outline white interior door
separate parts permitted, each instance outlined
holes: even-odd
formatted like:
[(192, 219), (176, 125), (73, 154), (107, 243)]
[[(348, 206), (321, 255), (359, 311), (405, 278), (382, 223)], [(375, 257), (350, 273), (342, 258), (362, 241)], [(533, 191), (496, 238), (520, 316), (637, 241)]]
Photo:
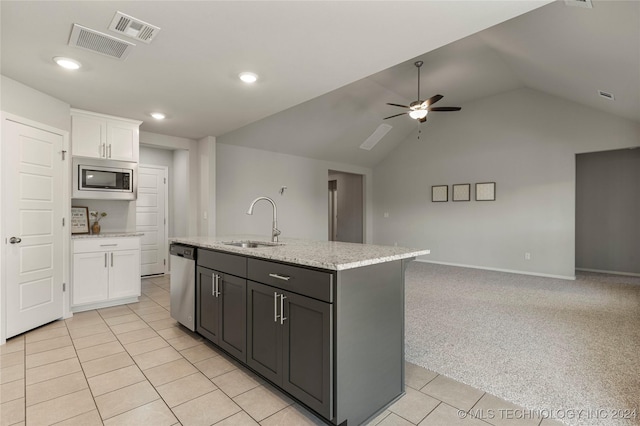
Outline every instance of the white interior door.
[(136, 224), (137, 231), (145, 233), (141, 239), (141, 276), (166, 273), (168, 251), (167, 240), (167, 206), (166, 202), (167, 194), (167, 186), (166, 182), (167, 172), (167, 167), (140, 165), (138, 169), (138, 190)]
[(62, 194), (63, 180), (63, 162), (62, 158), (63, 136), (12, 121), (4, 119), (2, 140), (3, 200), (3, 238), (5, 246), (6, 324), (6, 338), (11, 337), (63, 316), (63, 244), (62, 223), (64, 203)]

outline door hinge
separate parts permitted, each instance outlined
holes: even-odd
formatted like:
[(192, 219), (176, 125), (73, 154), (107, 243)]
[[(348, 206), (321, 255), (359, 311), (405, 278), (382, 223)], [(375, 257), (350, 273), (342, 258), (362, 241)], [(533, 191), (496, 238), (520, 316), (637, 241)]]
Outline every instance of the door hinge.
[(66, 155), (67, 151), (66, 150), (62, 150), (62, 160), (65, 160), (66, 159)]
[(62, 225), (64, 228), (65, 224), (65, 219), (63, 216), (62, 221)]
[(163, 259), (163, 263), (166, 267), (166, 259)]
[(163, 178), (164, 184), (168, 183), (166, 182), (166, 178)]
[(164, 224), (165, 226), (167, 222), (166, 221), (166, 217), (164, 220)]
[(66, 283), (63, 283), (63, 292), (67, 291), (66, 290)]

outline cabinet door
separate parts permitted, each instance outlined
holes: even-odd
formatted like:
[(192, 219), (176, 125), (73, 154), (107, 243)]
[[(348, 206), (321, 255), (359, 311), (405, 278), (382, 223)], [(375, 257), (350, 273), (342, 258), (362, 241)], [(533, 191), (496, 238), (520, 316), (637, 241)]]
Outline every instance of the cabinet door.
[(196, 274), (196, 298), (197, 302), (196, 311), (196, 330), (201, 334), (214, 343), (219, 344), (219, 317), (220, 319), (218, 298), (214, 295), (214, 289), (215, 271), (201, 267), (197, 267)]
[(109, 252), (109, 299), (115, 299), (127, 297), (135, 297), (140, 295), (141, 286), (140, 269), (140, 250), (121, 250)]
[(282, 383), (281, 377), (282, 363), (282, 327), (275, 317), (279, 298), (276, 298), (275, 293), (282, 294), (272, 287), (250, 281), (247, 281), (247, 364), (269, 380), (278, 385)]
[(106, 127), (106, 121), (96, 117), (72, 115), (72, 155), (96, 158), (100, 158), (105, 157)]
[(219, 273), (219, 290), (220, 294), (218, 298), (219, 304), (220, 322), (219, 346), (240, 360), (246, 363), (246, 279)]
[(283, 328), (283, 369), (282, 387), (291, 394), (326, 418), (332, 418), (333, 387), (332, 364), (333, 355), (332, 342), (332, 304), (323, 302), (293, 293), (285, 292), (284, 307), (285, 318)]
[(73, 282), (72, 297), (73, 305), (77, 305), (105, 301), (108, 297), (108, 253), (104, 252), (94, 252), (90, 253), (80, 253), (74, 254), (73, 261)]
[(138, 127), (132, 124), (114, 121), (107, 121), (107, 157), (114, 160), (131, 161), (138, 161), (139, 140)]

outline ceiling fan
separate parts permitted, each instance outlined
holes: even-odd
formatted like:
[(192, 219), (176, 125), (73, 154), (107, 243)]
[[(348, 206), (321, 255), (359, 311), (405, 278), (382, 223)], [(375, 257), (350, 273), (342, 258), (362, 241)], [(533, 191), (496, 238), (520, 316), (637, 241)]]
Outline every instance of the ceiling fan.
[(442, 99), (442, 95), (437, 94), (426, 100), (420, 100), (420, 69), (423, 64), (423, 61), (418, 61), (413, 64), (418, 68), (418, 100), (412, 102), (409, 106), (392, 103), (387, 103), (387, 105), (395, 106), (408, 109), (408, 111), (398, 114), (397, 114), (384, 118), (384, 120), (407, 114), (412, 118), (417, 120), (421, 123), (424, 123), (427, 119), (427, 114), (432, 111), (460, 111), (461, 107), (432, 107), (432, 105)]

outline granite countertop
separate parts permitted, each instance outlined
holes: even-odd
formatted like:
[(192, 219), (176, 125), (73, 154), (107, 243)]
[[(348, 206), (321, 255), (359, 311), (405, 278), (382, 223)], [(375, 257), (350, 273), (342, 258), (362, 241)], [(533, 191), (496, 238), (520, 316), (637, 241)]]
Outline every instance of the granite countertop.
[(141, 232), (102, 232), (99, 234), (72, 234), (71, 238), (74, 239), (100, 238), (110, 238), (131, 237), (136, 237), (145, 235)]
[(254, 257), (333, 270), (343, 270), (415, 257), (429, 254), (431, 250), (423, 250), (407, 248), (365, 244), (281, 238), (278, 246), (251, 248), (245, 248), (223, 244), (223, 242), (240, 241), (259, 241), (270, 242), (270, 237), (245, 235), (241, 236), (232, 236), (204, 237), (201, 236), (169, 238), (173, 242), (180, 243)]

